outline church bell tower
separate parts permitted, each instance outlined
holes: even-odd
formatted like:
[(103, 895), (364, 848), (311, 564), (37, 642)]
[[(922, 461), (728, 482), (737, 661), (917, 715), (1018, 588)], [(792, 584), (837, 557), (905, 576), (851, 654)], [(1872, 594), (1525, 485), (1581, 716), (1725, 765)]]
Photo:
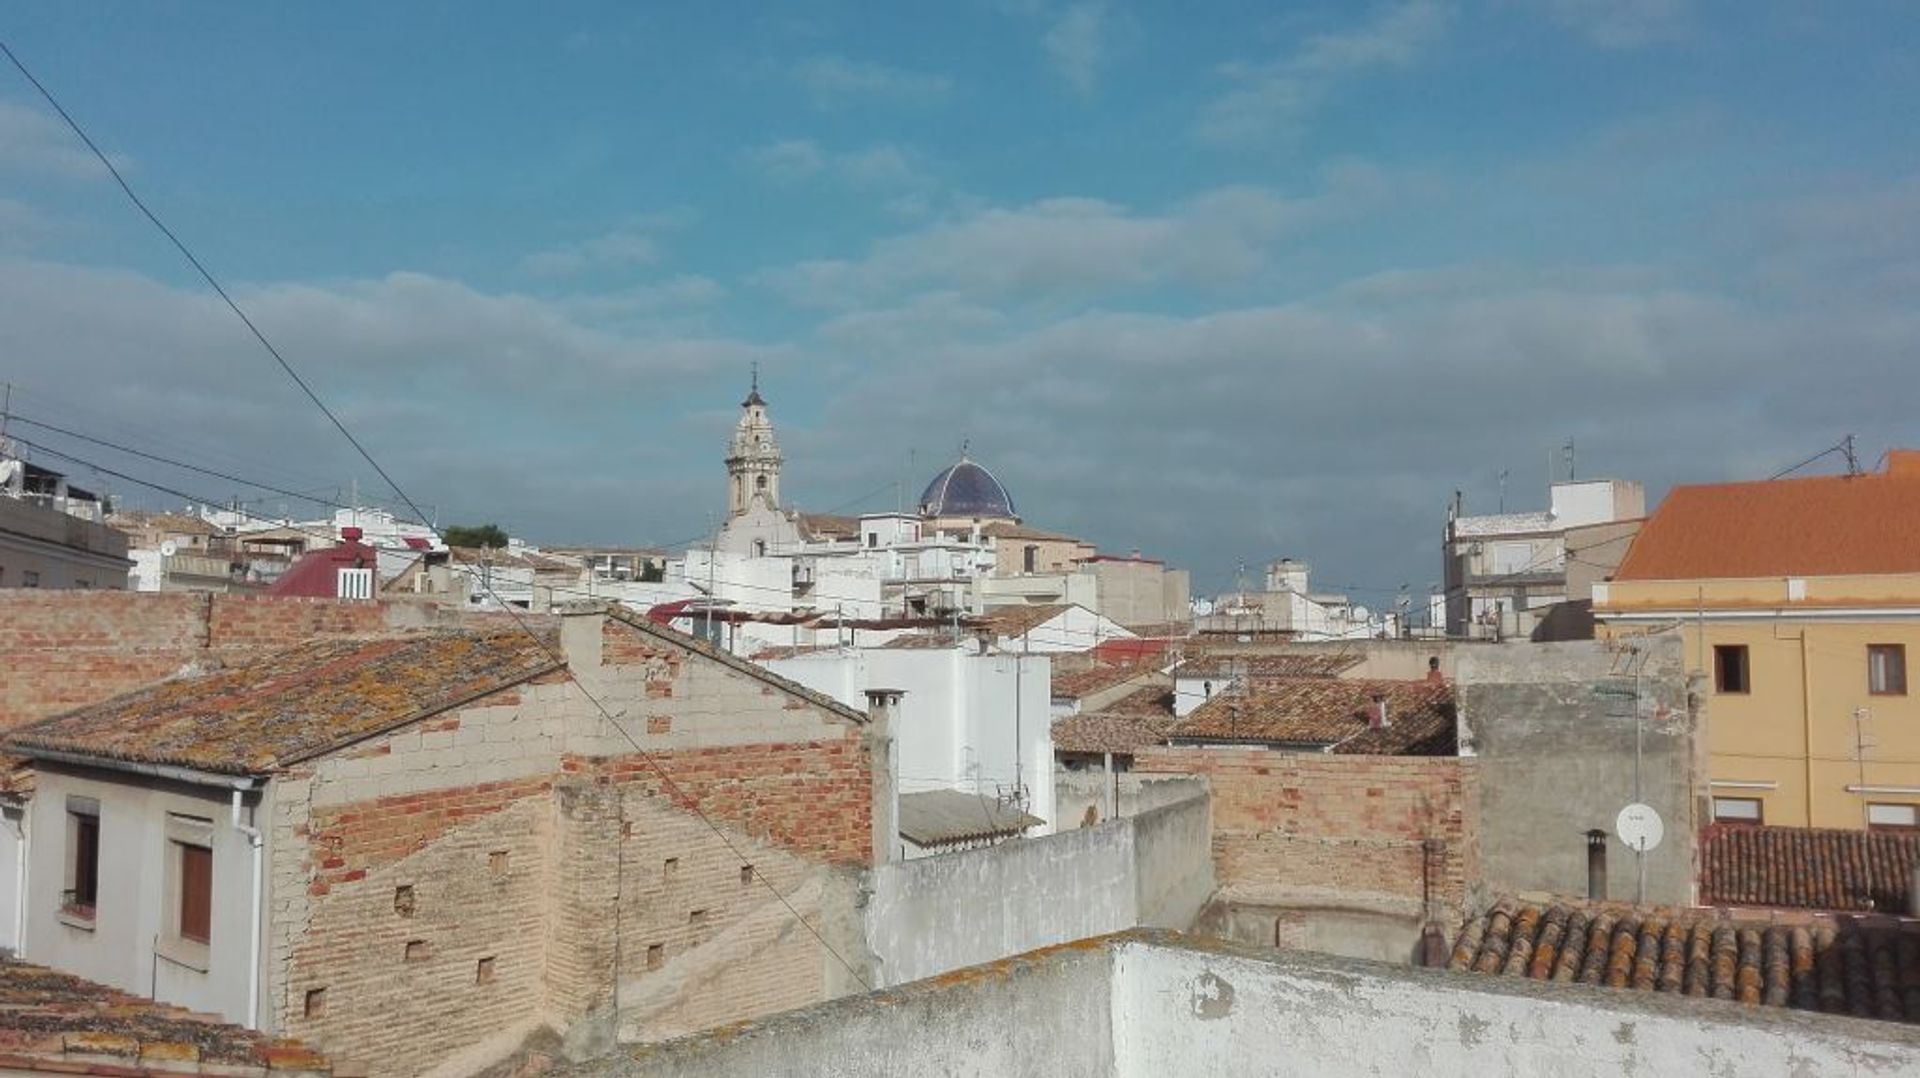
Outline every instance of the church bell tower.
[(779, 508), (779, 488), (782, 459), (765, 403), (759, 392), (756, 366), (749, 395), (741, 404), (742, 412), (731, 440), (726, 462), (729, 478), (729, 519), (739, 517), (760, 502), (770, 509)]

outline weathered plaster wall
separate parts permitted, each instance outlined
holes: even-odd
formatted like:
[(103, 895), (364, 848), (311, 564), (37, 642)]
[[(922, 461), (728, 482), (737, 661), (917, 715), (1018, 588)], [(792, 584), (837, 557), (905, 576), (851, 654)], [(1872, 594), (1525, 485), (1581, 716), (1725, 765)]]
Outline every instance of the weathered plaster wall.
[(1038, 952), (872, 995), (812, 1007), (753, 1024), (596, 1060), (564, 1072), (571, 1076), (700, 1076), (933, 1074), (1001, 1078), (1162, 1078), (1167, 1075), (1328, 1078), (1408, 1074), (1597, 1078), (1733, 1078), (1746, 1075), (1809, 1075), (1881, 1078), (1920, 1073), (1920, 1031), (1908, 1026), (1681, 997), (1390, 966), (1305, 953), (1260, 951), (1227, 945), (1192, 946), (1162, 934), (1130, 934)]
[(1041, 947), (1144, 925), (1187, 928), (1213, 891), (1207, 800), (1201, 797), (1091, 827), (877, 867), (873, 874), (873, 894), (866, 911), (869, 946), (879, 963), (880, 984), (898, 984)]
[[(1096, 765), (1088, 769), (1075, 771), (1056, 766), (1053, 773), (1055, 816), (1060, 829), (1082, 826), (1091, 807), (1095, 822), (1114, 816), (1133, 816), (1154, 808), (1206, 794), (1204, 780), (1184, 776), (1164, 774), (1145, 774), (1131, 771), (1105, 772)], [(1115, 802), (1118, 810), (1110, 813), (1109, 806)]]
[[(1609, 896), (1616, 899), (1636, 899), (1636, 855), (1613, 834), (1620, 809), (1637, 798), (1658, 810), (1666, 828), (1661, 846), (1646, 854), (1647, 902), (1690, 905), (1697, 857), (1699, 770), (1695, 734), (1699, 718), (1689, 715), (1686, 661), (1678, 637), (1646, 637), (1632, 640), (1489, 645), (1459, 648), (1457, 693), (1463, 754), (1476, 756), (1483, 875), (1487, 888), (1494, 892), (1532, 890), (1585, 896), (1588, 884), (1586, 831), (1597, 828), (1608, 833)], [(1636, 725), (1640, 736), (1639, 790), (1635, 789)]]

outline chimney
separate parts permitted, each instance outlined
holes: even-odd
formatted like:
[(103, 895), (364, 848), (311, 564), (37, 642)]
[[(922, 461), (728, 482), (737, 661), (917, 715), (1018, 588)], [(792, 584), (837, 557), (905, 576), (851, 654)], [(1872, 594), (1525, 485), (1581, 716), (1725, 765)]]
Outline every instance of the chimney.
[(1368, 710), (1369, 728), (1375, 730), (1383, 729), (1390, 726), (1390, 720), (1388, 696), (1384, 693), (1374, 693), (1371, 698), (1371, 703)]
[(899, 834), (897, 757), (894, 731), (904, 691), (896, 689), (873, 688), (866, 690), (869, 721), (866, 736), (871, 772), (872, 863), (876, 866), (905, 859)]
[(348, 543), (358, 543), (362, 538), (364, 533), (362, 528), (355, 526), (346, 526), (341, 529), (341, 538)]

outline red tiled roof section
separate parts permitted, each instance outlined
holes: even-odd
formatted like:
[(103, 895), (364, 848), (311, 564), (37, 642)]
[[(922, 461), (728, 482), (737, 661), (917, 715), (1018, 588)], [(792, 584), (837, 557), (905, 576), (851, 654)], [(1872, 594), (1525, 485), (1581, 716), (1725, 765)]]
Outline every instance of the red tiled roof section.
[(1175, 671), (1176, 676), (1221, 678), (1244, 677), (1251, 679), (1286, 677), (1335, 677), (1364, 661), (1362, 655), (1345, 652), (1331, 653), (1307, 653), (1238, 655), (1225, 653), (1203, 655), (1186, 660)]
[[(1448, 682), (1300, 677), (1271, 679), (1242, 692), (1217, 693), (1177, 723), (1169, 735), (1180, 739), (1332, 746), (1335, 753), (1394, 755), (1450, 755), (1457, 751), (1454, 695)], [(1385, 697), (1388, 725), (1370, 730), (1370, 711), (1376, 696)]]
[(1791, 920), (1750, 916), (1731, 911), (1568, 902), (1545, 906), (1504, 900), (1465, 925), (1450, 955), (1449, 969), (1710, 998), (1895, 1021), (1920, 1022), (1920, 922), (1886, 917), (1820, 917), (1802, 914)]
[(490, 632), (431, 632), (379, 639), (319, 641), (209, 675), (169, 680), (98, 704), (15, 729), (3, 747), (29, 756), (48, 751), (111, 760), (179, 766), (226, 774), (265, 774), (280, 766), (321, 754), (558, 668), (551, 639), (516, 629)]
[(1920, 833), (1711, 824), (1702, 831), (1702, 899), (1715, 904), (1807, 908), (1822, 910), (1904, 912), (1910, 909), (1914, 871), (1920, 867)]
[(236, 1075), (271, 1072), (277, 1075), (330, 1073), (328, 1060), (292, 1041), (279, 1041), (262, 1034), (119, 991), (68, 974), (8, 959), (0, 959), (0, 1069), (75, 1073), (130, 1074), (197, 1074), (203, 1072)]
[(1051, 695), (1057, 699), (1075, 699), (1126, 683), (1132, 680), (1151, 677), (1156, 671), (1150, 664), (1134, 665), (1096, 665), (1078, 670), (1055, 670), (1051, 676)]
[(345, 568), (362, 568), (377, 569), (378, 559), (377, 550), (356, 539), (347, 539), (338, 545), (308, 552), (276, 580), (268, 593), (277, 596), (336, 598), (340, 596), (338, 570)]
[(1001, 636), (1018, 636), (1042, 625), (1070, 609), (1072, 604), (1045, 604), (1029, 606), (1012, 606), (993, 609), (981, 617), (980, 622)]
[(1163, 717), (1102, 712), (1096, 714), (1073, 716), (1057, 720), (1052, 724), (1051, 737), (1055, 752), (1132, 754), (1140, 748), (1163, 743), (1174, 721), (1169, 717)]
[(1905, 454), (1882, 473), (1676, 487), (1638, 533), (1614, 577), (1618, 581), (1711, 579), (1901, 573), (1920, 571), (1920, 469), (1905, 466)]

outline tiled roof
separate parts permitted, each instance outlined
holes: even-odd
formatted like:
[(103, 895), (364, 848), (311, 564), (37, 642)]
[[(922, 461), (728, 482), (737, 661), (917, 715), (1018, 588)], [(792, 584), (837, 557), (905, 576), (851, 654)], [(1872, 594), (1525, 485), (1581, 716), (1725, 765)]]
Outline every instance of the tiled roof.
[(178, 766), (225, 774), (258, 774), (341, 747), (557, 668), (551, 641), (516, 629), (487, 632), (435, 631), (372, 640), (338, 639), (317, 641), (205, 676), (176, 678), (98, 704), (17, 728), (5, 738), (6, 749), (30, 756), (54, 751), (99, 759)]
[(211, 523), (198, 516), (167, 511), (131, 510), (110, 515), (107, 519), (108, 525), (125, 530), (152, 529), (156, 531), (179, 534), (210, 536), (220, 534), (220, 530)]
[(1074, 604), (1042, 604), (1027, 606), (1009, 606), (992, 609), (982, 616), (981, 621), (1000, 636), (1018, 636), (1040, 626), (1073, 608)]
[(1075, 699), (1123, 684), (1129, 681), (1152, 676), (1157, 672), (1151, 665), (1095, 665), (1079, 670), (1054, 670), (1051, 676), (1051, 696), (1056, 699)]
[(992, 797), (948, 789), (901, 794), (898, 799), (899, 834), (915, 844), (924, 847), (964, 843), (1011, 836), (1045, 822), (1014, 807), (1000, 804)]
[(1502, 901), (1463, 928), (1448, 962), (1451, 969), (1711, 998), (1920, 1023), (1920, 922), (1884, 917), (1819, 918), (1802, 915), (1792, 922), (1710, 909), (1642, 908), (1572, 902), (1548, 905)]
[(583, 567), (579, 560), (553, 556), (542, 552), (493, 548), (449, 547), (450, 560), (461, 565), (525, 568), (539, 572), (579, 572)]
[(1051, 738), (1055, 752), (1132, 754), (1139, 748), (1163, 743), (1174, 720), (1169, 716), (1165, 717), (1102, 712), (1093, 714), (1071, 716), (1053, 721), (1051, 729)]
[(839, 651), (840, 647), (834, 644), (817, 644), (813, 645), (790, 645), (770, 646), (760, 649), (751, 655), (750, 659), (757, 663), (797, 657), (803, 655)]
[(1701, 855), (1702, 899), (1715, 904), (1807, 908), (1846, 911), (1904, 911), (1909, 909), (1914, 871), (1920, 867), (1920, 832), (1887, 832), (1714, 824), (1703, 829)]
[(1345, 652), (1327, 653), (1251, 654), (1216, 653), (1190, 658), (1175, 669), (1176, 677), (1225, 678), (1244, 676), (1250, 679), (1288, 677), (1334, 677), (1364, 661), (1364, 656)]
[(302, 1046), (122, 992), (68, 974), (8, 959), (0, 959), (0, 1070), (113, 1075), (168, 1074), (276, 1075), (325, 1074), (331, 1070), (327, 1060)]
[(1081, 539), (1067, 534), (1047, 531), (1023, 524), (1006, 521), (995, 521), (984, 524), (981, 528), (982, 535), (998, 539), (1029, 539), (1041, 541), (1084, 543)]
[(1920, 572), (1920, 468), (1909, 467), (1904, 454), (1883, 473), (1675, 487), (1637, 535), (1613, 579), (1622, 581), (1773, 577)]
[(911, 632), (900, 634), (877, 646), (883, 649), (903, 650), (916, 649), (948, 649), (958, 646), (960, 642), (951, 631), (933, 631), (929, 632)]
[[(1402, 681), (1310, 677), (1270, 679), (1244, 692), (1217, 693), (1177, 723), (1169, 735), (1178, 739), (1331, 746), (1336, 753), (1394, 755), (1451, 755), (1456, 751), (1455, 706), (1451, 685), (1442, 681)], [(1369, 729), (1369, 711), (1375, 694), (1386, 697), (1388, 725), (1378, 730)]]
[(1174, 716), (1174, 689), (1165, 685), (1148, 685), (1135, 690), (1101, 707), (1095, 714), (1139, 716), (1165, 718), (1171, 720)]
[(378, 564), (378, 551), (356, 539), (351, 539), (334, 546), (311, 551), (301, 557), (275, 581), (268, 593), (275, 596), (288, 596), (334, 598), (339, 596), (338, 571), (343, 568), (376, 568)]
[(795, 521), (805, 537), (811, 540), (834, 538), (844, 539), (857, 538), (860, 533), (860, 521), (857, 517), (799, 512), (795, 514)]

